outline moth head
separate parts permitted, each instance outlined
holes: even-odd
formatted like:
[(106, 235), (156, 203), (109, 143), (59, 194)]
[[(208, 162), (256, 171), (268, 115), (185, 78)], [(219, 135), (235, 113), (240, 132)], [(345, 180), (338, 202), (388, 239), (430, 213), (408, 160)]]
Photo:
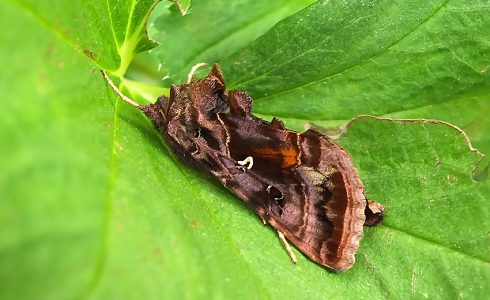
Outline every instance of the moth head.
[(230, 113), (230, 107), (228, 95), (223, 77), (218, 65), (214, 65), (210, 73), (205, 77), (201, 79), (196, 79), (191, 77), (189, 83), (171, 86), (169, 97), (162, 96), (153, 104), (148, 105), (141, 108), (160, 131), (165, 133), (174, 143), (175, 147), (186, 153), (196, 154), (205, 148), (218, 149), (220, 148), (219, 138), (214, 135), (214, 127), (219, 126), (218, 113)]
[(157, 102), (151, 105), (150, 113), (146, 113), (160, 131), (166, 134), (174, 144), (174, 150), (181, 151), (186, 155), (198, 153), (199, 147), (196, 140), (200, 135), (200, 127), (198, 123), (199, 113), (196, 109), (193, 102), (190, 88), (190, 84), (171, 85), (169, 97), (160, 97)]
[(202, 79), (198, 80), (192, 80), (189, 84), (189, 92), (194, 108), (208, 118), (213, 118), (217, 113), (229, 111), (228, 99), (228, 95), (222, 73), (218, 65), (215, 64), (209, 75)]
[(167, 129), (168, 123), (172, 120), (179, 119), (181, 115), (185, 112), (185, 108), (189, 106), (190, 98), (188, 95), (188, 86), (185, 84), (181, 85), (172, 85), (170, 89), (170, 97), (160, 96), (155, 103), (143, 107), (142, 109), (147, 116), (149, 118), (153, 121), (158, 128)]

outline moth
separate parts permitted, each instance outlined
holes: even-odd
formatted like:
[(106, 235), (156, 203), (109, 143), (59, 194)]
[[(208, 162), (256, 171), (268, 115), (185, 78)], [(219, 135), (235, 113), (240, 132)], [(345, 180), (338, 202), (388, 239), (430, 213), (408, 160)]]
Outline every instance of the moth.
[(122, 99), (141, 110), (153, 123), (173, 152), (184, 162), (212, 175), (244, 202), (266, 223), (276, 229), (290, 255), (295, 259), (287, 241), (293, 244), (313, 261), (332, 269), (344, 271), (353, 265), (365, 225), (372, 226), (382, 221), (384, 208), (381, 204), (367, 200), (364, 194), (364, 186), (349, 154), (332, 140), (318, 132), (310, 129), (300, 133), (287, 129), (281, 121), (275, 118), (270, 122), (255, 117), (252, 113), (252, 98), (243, 91), (227, 91), (220, 67), (215, 64), (208, 76), (200, 80), (191, 78), (184, 84), (171, 86), (169, 97), (161, 96), (154, 104), (140, 105), (119, 92), (108, 76), (104, 73), (105, 78)]

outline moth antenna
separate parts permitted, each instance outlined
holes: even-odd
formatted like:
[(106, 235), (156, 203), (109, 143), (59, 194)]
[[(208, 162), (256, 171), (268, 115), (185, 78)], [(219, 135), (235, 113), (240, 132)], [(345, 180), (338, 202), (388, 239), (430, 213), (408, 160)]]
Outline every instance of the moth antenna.
[(208, 66), (208, 64), (206, 63), (199, 63), (195, 65), (194, 65), (189, 73), (187, 78), (187, 82), (185, 83), (189, 84), (192, 80), (192, 78), (195, 73), (199, 68)]
[(106, 81), (116, 94), (124, 101), (135, 107), (136, 107), (141, 110), (143, 107), (143, 106), (137, 103), (122, 93), (119, 89), (113, 82), (104, 70), (101, 70), (101, 72)]

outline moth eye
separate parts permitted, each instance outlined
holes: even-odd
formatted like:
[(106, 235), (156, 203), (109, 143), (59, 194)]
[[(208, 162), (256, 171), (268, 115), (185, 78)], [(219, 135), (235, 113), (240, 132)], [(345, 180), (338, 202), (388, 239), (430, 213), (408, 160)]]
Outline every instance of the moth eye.
[(198, 128), (194, 130), (193, 134), (194, 138), (199, 138), (201, 135), (201, 129), (199, 126)]
[(201, 128), (199, 125), (195, 124), (192, 123), (194, 122), (188, 122), (186, 123), (190, 125), (184, 125), (184, 130), (186, 135), (191, 138), (197, 138), (201, 137)]
[(280, 216), (283, 214), (283, 209), (285, 205), (285, 201), (284, 196), (281, 192), (281, 191), (276, 188), (272, 186), (268, 186), (266, 189), (267, 192), (271, 197), (274, 201), (275, 205), (272, 205), (271, 208), (272, 211)]
[(193, 155), (198, 154), (200, 149), (199, 149), (198, 145), (191, 141), (191, 145), (188, 150), (188, 152), (189, 152)]
[(283, 196), (281, 192), (276, 188), (273, 186), (268, 186), (266, 190), (271, 197), (274, 198), (282, 198)]
[(227, 99), (227, 97), (224, 93), (222, 89), (217, 89), (216, 91), (215, 89), (216, 100), (214, 108), (210, 110), (211, 115), (215, 116), (214, 115), (221, 112), (225, 112), (229, 107)]

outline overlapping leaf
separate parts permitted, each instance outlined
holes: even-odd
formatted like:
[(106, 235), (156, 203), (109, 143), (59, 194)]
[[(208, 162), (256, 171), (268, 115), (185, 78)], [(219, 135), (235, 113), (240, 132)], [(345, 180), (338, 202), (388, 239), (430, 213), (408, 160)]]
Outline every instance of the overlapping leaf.
[[(365, 1), (361, 4), (349, 1), (322, 1), (280, 23), (250, 46), (224, 60), (225, 73), (230, 74), (229, 85), (249, 91), (256, 100), (255, 108), (259, 113), (306, 119), (346, 120), (363, 113), (379, 115), (410, 110), (429, 105), (434, 105), (456, 100), (467, 94), (480, 95), (487, 93), (490, 87), (488, 74), (490, 43), (486, 38), (488, 25), (488, 6), (486, 1), (456, 1), (438, 0), (423, 3), (383, 1)], [(304, 107), (305, 100), (309, 103), (308, 107)]]
[(160, 42), (160, 46), (152, 51), (152, 55), (160, 59), (161, 66), (170, 77), (170, 82), (175, 83), (185, 82), (187, 74), (193, 65), (203, 62), (213, 63), (220, 59), (229, 55), (252, 41), (283, 18), (296, 12), (307, 5), (313, 2), (313, 0), (290, 1), (284, 0), (262, 1), (252, 1), (240, 0), (231, 2), (224, 0), (216, 0), (214, 1), (196, 1), (192, 6), (192, 12), (184, 17), (175, 11), (162, 12), (160, 16), (156, 16), (152, 25), (153, 38)]

